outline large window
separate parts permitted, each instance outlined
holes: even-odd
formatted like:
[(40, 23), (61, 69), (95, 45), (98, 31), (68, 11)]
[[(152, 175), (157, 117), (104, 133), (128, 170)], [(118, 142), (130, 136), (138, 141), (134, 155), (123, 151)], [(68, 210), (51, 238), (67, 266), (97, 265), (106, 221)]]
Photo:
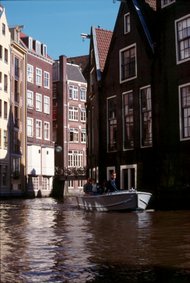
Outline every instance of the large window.
[(3, 139), (4, 145), (4, 149), (7, 149), (8, 147), (8, 134), (7, 130), (4, 130), (3, 133)]
[(86, 122), (86, 109), (85, 108), (81, 108), (81, 113), (80, 111), (81, 117), (80, 116), (81, 122)]
[(5, 73), (4, 75), (4, 91), (7, 92), (8, 90), (8, 77)]
[(44, 87), (49, 89), (50, 87), (50, 76), (49, 72), (46, 72), (45, 70), (44, 75)]
[(82, 101), (86, 101), (86, 89), (84, 88), (80, 88), (80, 100)]
[(69, 86), (69, 99), (78, 100), (78, 87), (76, 86)]
[(141, 115), (141, 145), (144, 146), (151, 146), (152, 144), (152, 110), (151, 93), (151, 89), (149, 85), (148, 87), (141, 88), (140, 91), (140, 97)]
[(124, 124), (123, 122), (124, 128), (123, 137), (124, 145), (124, 149), (130, 149), (134, 147), (134, 112), (133, 97), (133, 93), (131, 90), (130, 92), (124, 93), (123, 96), (123, 118)]
[(180, 135), (181, 139), (190, 139), (190, 84), (188, 84), (179, 87), (179, 98), (180, 104), (179, 102), (180, 108), (180, 116), (181, 114), (180, 121)]
[(116, 98), (114, 97), (110, 98), (109, 98), (107, 102), (107, 107), (108, 111), (107, 114), (108, 122), (107, 120), (108, 126), (108, 151), (114, 151), (116, 150), (117, 134), (117, 127), (116, 110)]
[(69, 109), (69, 118), (68, 116), (69, 120), (74, 121), (78, 121), (78, 108), (73, 106), (70, 106)]
[(182, 19), (176, 21), (176, 40), (177, 58), (177, 62), (180, 63), (184, 62), (185, 61), (190, 60), (190, 16), (189, 16)]
[(70, 128), (69, 131), (69, 141), (72, 142), (78, 142), (79, 140), (79, 130), (76, 128)]
[(41, 139), (42, 137), (42, 121), (40, 120), (36, 120), (36, 138)]
[(42, 112), (42, 95), (38, 93), (36, 93), (36, 111), (38, 111)]
[(81, 143), (86, 143), (86, 129), (81, 129)]
[(5, 100), (4, 102), (4, 119), (7, 119), (8, 117), (8, 104)]
[(32, 109), (34, 106), (33, 95), (33, 91), (27, 90), (27, 107)]
[(31, 83), (33, 83), (34, 78), (33, 77), (33, 66), (28, 64), (27, 67), (27, 81)]
[(68, 162), (68, 166), (71, 167), (83, 167), (83, 153), (82, 151), (72, 150), (73, 151), (69, 151), (68, 158), (69, 159)]
[(48, 122), (44, 122), (44, 139), (46, 140), (50, 140), (50, 123)]
[(50, 114), (50, 98), (48, 96), (44, 96), (44, 113), (49, 114)]
[(132, 45), (124, 49), (120, 50), (120, 82), (124, 82), (125, 81), (130, 80), (136, 77), (137, 73), (136, 69), (136, 45)]
[(41, 86), (42, 86), (42, 69), (36, 68), (36, 85)]
[(27, 121), (27, 136), (29, 137), (33, 137), (33, 118), (29, 118), (28, 116)]

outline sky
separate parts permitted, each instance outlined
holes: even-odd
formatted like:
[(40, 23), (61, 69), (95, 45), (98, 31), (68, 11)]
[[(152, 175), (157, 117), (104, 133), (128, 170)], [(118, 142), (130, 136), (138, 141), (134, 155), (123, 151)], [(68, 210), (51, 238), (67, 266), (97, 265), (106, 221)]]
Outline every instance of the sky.
[(92, 26), (99, 27), (108, 30), (113, 30), (115, 25), (120, 3), (119, 1), (109, 0), (35, 0), (31, 1), (27, 0), (2, 0), (0, 2), (5, 8), (7, 20), (10, 27), (17, 25), (24, 25), (22, 32), (46, 45), (47, 45), (48, 53), (54, 60), (58, 59), (60, 55), (64, 55), (70, 57), (85, 55), (89, 54), (89, 39), (82, 40), (81, 33), (89, 34)]

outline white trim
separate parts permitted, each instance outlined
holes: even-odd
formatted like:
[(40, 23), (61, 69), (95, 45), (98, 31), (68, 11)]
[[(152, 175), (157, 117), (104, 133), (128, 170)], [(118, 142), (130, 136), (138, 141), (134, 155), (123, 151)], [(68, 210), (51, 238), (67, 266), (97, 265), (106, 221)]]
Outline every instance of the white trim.
[(134, 189), (138, 188), (137, 187), (137, 164), (132, 164), (130, 165), (120, 165), (120, 188), (123, 189), (127, 189), (131, 188), (131, 184), (130, 179), (131, 181), (130, 174), (131, 176), (130, 170), (128, 172), (128, 188), (124, 188), (123, 175), (123, 171), (124, 169), (134, 169), (135, 171), (135, 179), (134, 181), (135, 185)]
[(182, 85), (180, 85), (178, 87), (178, 92), (179, 104), (178, 102), (179, 106), (179, 131), (180, 141), (185, 141), (190, 140), (190, 137), (184, 138), (182, 134), (183, 130), (182, 125), (183, 124), (182, 121), (181, 105), (181, 88), (185, 87), (190, 86), (190, 82)]
[[(120, 84), (125, 82), (130, 81), (136, 78), (137, 78), (137, 47), (136, 43), (134, 43), (126, 47), (119, 50), (119, 76)], [(128, 78), (124, 80), (121, 80), (121, 56), (122, 52), (131, 48), (135, 47), (133, 48), (135, 48), (135, 76)]]

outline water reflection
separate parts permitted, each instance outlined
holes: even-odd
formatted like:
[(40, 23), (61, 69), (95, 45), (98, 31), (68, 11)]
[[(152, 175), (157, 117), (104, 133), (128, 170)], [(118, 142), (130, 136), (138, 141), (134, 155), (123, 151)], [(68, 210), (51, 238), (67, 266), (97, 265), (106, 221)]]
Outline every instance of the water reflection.
[(128, 282), (132, 283), (141, 282), (161, 283), (165, 282), (180, 283), (190, 282), (190, 211), (183, 211), (128, 213), (100, 213), (86, 212), (79, 210), (70, 202), (61, 202), (51, 199), (36, 199), (28, 200), (0, 201), (1, 219), (1, 282), (20, 282), (100, 282)]

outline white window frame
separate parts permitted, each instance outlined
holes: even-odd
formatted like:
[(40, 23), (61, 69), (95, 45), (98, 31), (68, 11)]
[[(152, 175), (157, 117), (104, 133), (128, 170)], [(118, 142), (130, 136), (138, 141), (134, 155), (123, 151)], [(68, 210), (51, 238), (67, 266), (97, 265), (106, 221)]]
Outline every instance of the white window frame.
[(86, 122), (86, 109), (85, 108), (81, 108), (80, 111), (80, 121), (82, 122)]
[(33, 83), (34, 81), (34, 69), (33, 65), (27, 64), (27, 82)]
[(38, 93), (36, 93), (36, 111), (41, 112), (42, 112), (42, 94)]
[(33, 125), (33, 118), (29, 117), (27, 117), (27, 136), (29, 137), (33, 137), (34, 133), (33, 130), (34, 132)]
[[(124, 83), (124, 82), (132, 80), (136, 78), (137, 76), (137, 50), (136, 43), (133, 44), (124, 48), (120, 50), (119, 51), (119, 71), (120, 79), (120, 83)], [(135, 70), (134, 71), (134, 75), (123, 79), (122, 76), (122, 54), (127, 51), (131, 49), (131, 50), (134, 49), (134, 55), (135, 61), (134, 66)]]
[(44, 95), (44, 113), (46, 114), (50, 114), (50, 97)]
[[(70, 128), (69, 131), (69, 142), (72, 143), (79, 143), (79, 129), (75, 128)], [(71, 132), (73, 136), (73, 140), (71, 140), (70, 136), (71, 138), (71, 136)]]
[(80, 89), (80, 100), (82, 101), (86, 101), (86, 88), (82, 87)]
[[(190, 29), (190, 14), (187, 15), (175, 21), (175, 30), (176, 48), (176, 58), (177, 64), (180, 64), (190, 60), (190, 34), (188, 34)], [(187, 20), (189, 25), (188, 24), (185, 34), (185, 29), (184, 27), (180, 33), (178, 29), (178, 24), (185, 25)], [(183, 58), (179, 58), (182, 56), (182, 47), (184, 51)]]
[(83, 167), (84, 156), (83, 155), (83, 151), (77, 150), (69, 150), (68, 155), (68, 167), (75, 167), (80, 168), (78, 167)]
[(74, 106), (69, 106), (69, 110), (68, 115), (69, 117), (67, 118), (71, 121), (78, 121), (78, 107)]
[(44, 121), (44, 140), (50, 140), (50, 123), (46, 121)]
[[(131, 189), (132, 187), (131, 180), (131, 171), (134, 170), (134, 187), (132, 188), (136, 189), (137, 189), (137, 164), (132, 164), (130, 165), (121, 165), (120, 168), (120, 188), (123, 189)], [(124, 183), (123, 170), (127, 170), (128, 172), (127, 171), (128, 177), (128, 182), (127, 187), (128, 188), (124, 187)]]
[(28, 108), (33, 109), (34, 107), (34, 95), (33, 91), (29, 90), (27, 90), (27, 106)]
[[(190, 81), (189, 83), (182, 85), (181, 84), (178, 88), (179, 98), (179, 122), (180, 136), (180, 140), (182, 141), (186, 140), (190, 140), (190, 135), (186, 137), (185, 138), (184, 129), (184, 124), (185, 124), (183, 119), (182, 102), (182, 94), (181, 90), (184, 88), (190, 88)], [(188, 110), (188, 120), (185, 122), (190, 124), (190, 101), (188, 101), (189, 105), (189, 107), (186, 107), (186, 113)], [(190, 129), (186, 129), (189, 131), (190, 131)], [(190, 125), (187, 127), (190, 128)]]
[(130, 13), (126, 13), (124, 16), (124, 34), (126, 34), (130, 32), (131, 31), (130, 20)]
[(42, 139), (42, 121), (38, 119), (36, 119), (35, 124), (36, 129), (35, 127), (36, 134), (36, 139)]
[(45, 88), (49, 89), (50, 87), (50, 73), (45, 71), (44, 72), (44, 88)]
[(76, 100), (78, 100), (78, 86), (70, 85), (69, 88), (69, 99)]
[(83, 128), (81, 130), (81, 143), (86, 143), (86, 130), (87, 129)]
[(42, 69), (36, 67), (36, 85), (41, 86), (42, 86)]

